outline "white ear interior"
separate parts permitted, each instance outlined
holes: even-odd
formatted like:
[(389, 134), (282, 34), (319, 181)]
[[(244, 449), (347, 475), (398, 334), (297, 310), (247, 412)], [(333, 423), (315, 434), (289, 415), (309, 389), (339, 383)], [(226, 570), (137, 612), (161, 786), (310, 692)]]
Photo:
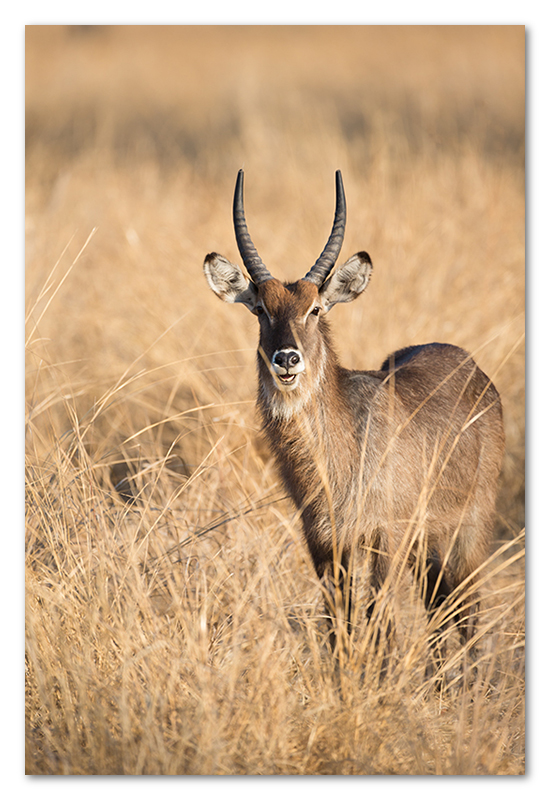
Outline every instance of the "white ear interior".
[(320, 297), (327, 312), (335, 303), (351, 302), (364, 291), (368, 284), (372, 271), (372, 263), (367, 253), (359, 252), (353, 256), (335, 270), (331, 277), (325, 282), (320, 291)]
[(251, 310), (255, 307), (257, 295), (256, 288), (243, 274), (239, 267), (217, 253), (211, 253), (206, 257), (203, 268), (208, 283), (213, 292), (225, 302), (236, 303), (243, 303)]

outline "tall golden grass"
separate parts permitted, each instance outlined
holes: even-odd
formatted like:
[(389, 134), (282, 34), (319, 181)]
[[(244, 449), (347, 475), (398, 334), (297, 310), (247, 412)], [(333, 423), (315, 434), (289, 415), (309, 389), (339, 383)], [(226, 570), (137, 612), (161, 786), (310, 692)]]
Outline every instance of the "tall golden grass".
[[(26, 771), (31, 774), (518, 774), (524, 771), (523, 465), (524, 461), (524, 31), (517, 27), (157, 27), (73, 28), (33, 25), (26, 33), (26, 281), (27, 303)], [(396, 601), (397, 636), (386, 681), (375, 681), (379, 658), (364, 620), (358, 619), (348, 660), (337, 671), (327, 647), (321, 592), (301, 538), (300, 526), (261, 439), (254, 411), (256, 322), (244, 309), (221, 305), (207, 288), (201, 269), (204, 255), (214, 249), (237, 261), (230, 214), (233, 181), (240, 166), (247, 172), (246, 210), (253, 238), (269, 269), (286, 280), (303, 274), (323, 248), (333, 215), (333, 171), (342, 169), (349, 203), (344, 257), (367, 248), (375, 264), (372, 285), (362, 300), (331, 312), (335, 342), (346, 367), (375, 369), (389, 352), (407, 344), (444, 340), (467, 348), (497, 385), (503, 400), (507, 442), (493, 553), (484, 571), (479, 650), (475, 670), (456, 643), (444, 671), (445, 689), (426, 675), (428, 625), (407, 580)]]

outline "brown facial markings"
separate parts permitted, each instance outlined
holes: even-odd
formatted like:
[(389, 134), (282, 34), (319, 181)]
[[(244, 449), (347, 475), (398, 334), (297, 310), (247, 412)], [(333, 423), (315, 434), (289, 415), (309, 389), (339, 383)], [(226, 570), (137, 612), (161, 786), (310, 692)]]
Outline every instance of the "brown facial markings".
[[(286, 285), (277, 280), (273, 279), (261, 283), (258, 287), (258, 299), (266, 312), (263, 316), (259, 311), (260, 330), (259, 353), (261, 358), (260, 371), (264, 376), (268, 390), (285, 391), (306, 391), (311, 376), (316, 373), (310, 373), (310, 364), (322, 363), (321, 353), (323, 346), (322, 328), (317, 323), (317, 318), (309, 325), (310, 313), (320, 301), (317, 287), (309, 281), (302, 280)], [(269, 380), (265, 371), (266, 367), (270, 375)]]
[(268, 312), (272, 317), (303, 318), (310, 309), (318, 295), (318, 288), (309, 281), (300, 280), (286, 286), (278, 280), (274, 279), (262, 282), (258, 288), (259, 296)]

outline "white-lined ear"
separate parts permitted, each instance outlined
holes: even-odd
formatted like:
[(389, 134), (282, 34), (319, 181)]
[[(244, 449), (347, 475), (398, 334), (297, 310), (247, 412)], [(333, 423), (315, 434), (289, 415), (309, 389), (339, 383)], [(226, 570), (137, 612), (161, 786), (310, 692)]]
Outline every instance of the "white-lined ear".
[(242, 303), (252, 311), (256, 308), (257, 301), (257, 290), (254, 284), (245, 277), (240, 268), (217, 253), (209, 253), (205, 259), (203, 269), (209, 285), (213, 292), (225, 302), (234, 303)]
[(339, 303), (351, 302), (367, 287), (372, 271), (372, 262), (367, 252), (361, 251), (350, 258), (342, 265), (336, 268), (332, 275), (326, 280), (320, 289), (319, 293), (324, 310), (328, 311), (334, 304)]

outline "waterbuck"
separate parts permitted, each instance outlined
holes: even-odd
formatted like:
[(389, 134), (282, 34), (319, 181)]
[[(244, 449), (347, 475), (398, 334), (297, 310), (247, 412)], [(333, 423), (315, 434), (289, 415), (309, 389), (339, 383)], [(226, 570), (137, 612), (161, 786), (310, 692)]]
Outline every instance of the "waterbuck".
[[(370, 618), (384, 581), (391, 582), (404, 566), (413, 566), (429, 616), (454, 593), (448, 604), (464, 643), (473, 635), (478, 594), (474, 585), (478, 569), (488, 555), (497, 485), (503, 455), (504, 439), (500, 398), (493, 384), (464, 350), (449, 344), (433, 343), (407, 347), (390, 355), (376, 372), (343, 369), (334, 350), (326, 317), (333, 305), (352, 301), (366, 289), (373, 267), (368, 253), (359, 252), (335, 268), (343, 241), (347, 213), (341, 172), (336, 171), (336, 212), (331, 233), (323, 252), (302, 280), (285, 284), (274, 278), (259, 257), (245, 224), (242, 169), (238, 174), (234, 196), (233, 215), (236, 239), (248, 276), (217, 252), (207, 255), (203, 268), (211, 289), (226, 302), (243, 304), (258, 317), (260, 332), (257, 360), (259, 382), (257, 401), (263, 429), (285, 485), (301, 515), (304, 535), (316, 572), (324, 585), (329, 613), (351, 625), (351, 575), (358, 552), (368, 558), (370, 595), (365, 614)], [(459, 585), (461, 601), (455, 602)]]

